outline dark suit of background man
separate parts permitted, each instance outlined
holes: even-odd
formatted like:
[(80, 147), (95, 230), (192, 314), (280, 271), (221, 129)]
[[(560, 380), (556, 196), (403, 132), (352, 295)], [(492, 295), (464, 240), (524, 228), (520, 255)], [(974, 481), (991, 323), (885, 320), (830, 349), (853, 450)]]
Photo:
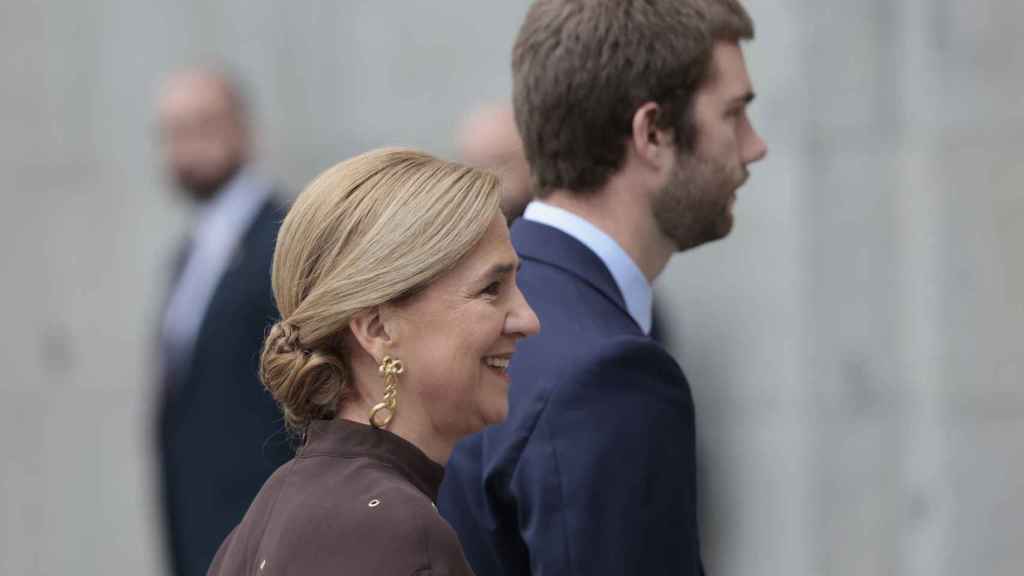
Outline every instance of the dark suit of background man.
[(542, 322), (541, 334), (522, 344), (511, 365), (510, 412), (506, 422), (462, 442), (449, 461), (440, 501), (441, 511), (457, 531), (471, 565), (478, 574), (588, 575), (689, 575), (703, 573), (697, 522), (694, 408), (689, 385), (677, 362), (649, 336), (652, 283), (674, 254), (726, 236), (732, 227), (735, 192), (748, 178), (747, 165), (763, 157), (767, 149), (747, 119), (746, 108), (753, 94), (738, 41), (753, 37), (751, 19), (740, 5), (731, 0), (539, 0), (530, 7), (513, 49), (514, 108), (538, 196), (512, 228), (512, 240), (523, 261), (519, 285)]
[(276, 314), (270, 287), (270, 269), (276, 234), (284, 213), (273, 197), (271, 186), (246, 167), (249, 149), (248, 130), (243, 104), (237, 88), (222, 75), (204, 69), (178, 73), (165, 82), (159, 99), (158, 114), (167, 166), (178, 187), (190, 196), (198, 208), (193, 230), (179, 256), (160, 334), (162, 376), (157, 434), (165, 528), (174, 575), (204, 575), (220, 543), (239, 521), (267, 477), (291, 455), (280, 412), (258, 379), (258, 359), (264, 334)]

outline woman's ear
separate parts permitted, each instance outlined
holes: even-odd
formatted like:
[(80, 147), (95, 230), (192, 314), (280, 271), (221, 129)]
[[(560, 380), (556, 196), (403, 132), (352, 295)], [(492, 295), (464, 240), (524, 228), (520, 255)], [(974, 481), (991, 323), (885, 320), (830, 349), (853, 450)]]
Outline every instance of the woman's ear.
[(394, 344), (392, 333), (394, 329), (386, 319), (383, 307), (376, 306), (357, 313), (350, 319), (349, 328), (354, 338), (361, 348), (379, 363)]

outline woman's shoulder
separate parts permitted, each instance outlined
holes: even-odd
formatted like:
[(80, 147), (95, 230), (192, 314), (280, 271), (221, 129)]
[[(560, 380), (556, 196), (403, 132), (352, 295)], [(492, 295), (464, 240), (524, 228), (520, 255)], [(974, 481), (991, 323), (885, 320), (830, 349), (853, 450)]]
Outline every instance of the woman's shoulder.
[(340, 529), (350, 525), (358, 525), (362, 531), (395, 528), (397, 517), (405, 515), (403, 526), (414, 520), (428, 519), (434, 510), (430, 498), (407, 480), (396, 470), (388, 465), (370, 458), (329, 458), (300, 458), (284, 495), (294, 513), (312, 520), (315, 525)]
[(390, 553), (417, 559), (422, 564), (415, 574), (472, 575), (456, 533), (441, 515), (429, 497), (410, 483), (398, 479), (393, 481), (382, 481), (376, 491), (362, 495), (366, 505), (361, 506), (358, 521), (367, 541), (381, 541), (389, 543)]
[(302, 567), (301, 573), (316, 574), (319, 566), (343, 566), (353, 573), (423, 574), (470, 574), (455, 532), (440, 515), (429, 497), (388, 466), (374, 462), (365, 462), (354, 465), (350, 462), (347, 467), (351, 473), (322, 484), (315, 482), (306, 483), (305, 495), (288, 511), (278, 510), (278, 527), (270, 526), (263, 546), (269, 556), (293, 568)]
[(370, 532), (401, 540), (411, 549), (422, 545), (426, 554), (436, 551), (456, 549), (461, 555), (461, 550), (455, 532), (439, 513), (435, 505), (428, 496), (409, 483), (400, 481), (382, 482), (376, 490), (364, 494), (365, 505), (360, 507), (359, 522)]
[(429, 497), (386, 465), (375, 463), (367, 466), (360, 480), (349, 493), (346, 502), (338, 504), (348, 508), (353, 517), (373, 526), (380, 524), (385, 527), (391, 525), (393, 520), (404, 519), (403, 524), (413, 526), (417, 525), (430, 526), (432, 517), (438, 515)]

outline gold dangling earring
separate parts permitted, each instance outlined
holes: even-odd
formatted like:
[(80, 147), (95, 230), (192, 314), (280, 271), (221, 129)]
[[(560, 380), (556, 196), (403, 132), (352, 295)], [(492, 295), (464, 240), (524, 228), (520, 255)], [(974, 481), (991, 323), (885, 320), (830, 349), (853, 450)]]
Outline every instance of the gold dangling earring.
[(371, 409), (369, 420), (371, 425), (378, 429), (386, 428), (395, 416), (397, 407), (397, 384), (398, 376), (404, 372), (404, 366), (400, 360), (385, 356), (379, 366), (379, 371), (384, 377), (385, 387), (383, 399)]

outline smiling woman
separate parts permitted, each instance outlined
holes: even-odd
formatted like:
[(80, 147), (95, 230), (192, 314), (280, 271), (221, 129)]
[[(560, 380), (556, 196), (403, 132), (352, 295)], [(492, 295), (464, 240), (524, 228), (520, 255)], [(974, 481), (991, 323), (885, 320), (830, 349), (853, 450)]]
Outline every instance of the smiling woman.
[(278, 470), (264, 486), (241, 523), (225, 541), (210, 570), (210, 574), (294, 573), (471, 574), (453, 531), (433, 508), (445, 463), (457, 440), (503, 419), (507, 413), (508, 365), (519, 339), (539, 332), (539, 322), (516, 285), (517, 261), (500, 208), (499, 182), (493, 175), (409, 150), (387, 149), (367, 153), (334, 166), (315, 179), (298, 198), (282, 225), (274, 257), (273, 288), (281, 319), (268, 334), (262, 357), (262, 381), (281, 407), (288, 425), (305, 439), (295, 459)]

